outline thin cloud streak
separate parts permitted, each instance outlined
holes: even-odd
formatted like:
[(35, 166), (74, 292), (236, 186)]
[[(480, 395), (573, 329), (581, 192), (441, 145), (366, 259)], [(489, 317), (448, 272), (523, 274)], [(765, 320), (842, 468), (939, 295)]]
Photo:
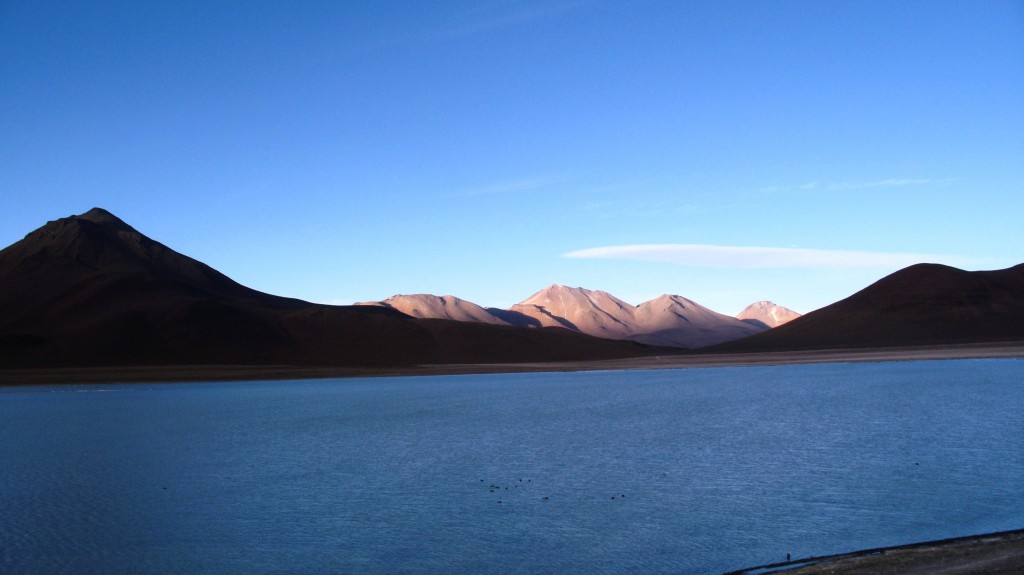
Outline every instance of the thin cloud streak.
[(545, 188), (558, 183), (571, 179), (571, 176), (562, 174), (564, 175), (558, 175), (542, 176), (514, 181), (457, 192), (448, 195), (447, 197), (455, 197), (459, 198), (530, 192), (538, 189)]
[(619, 259), (664, 262), (689, 266), (724, 268), (901, 268), (918, 263), (939, 262), (951, 265), (970, 265), (973, 261), (965, 257), (934, 254), (809, 249), (765, 247), (750, 247), (686, 244), (646, 244), (598, 247), (568, 252), (563, 257), (586, 259)]
[(922, 186), (931, 184), (942, 185), (950, 183), (952, 179), (936, 180), (929, 178), (889, 178), (867, 182), (827, 182), (813, 181), (798, 185), (778, 185), (761, 188), (761, 192), (779, 192), (791, 190), (814, 190), (837, 191), (878, 188), (888, 188), (912, 186)]
[(845, 190), (871, 188), (894, 187), (923, 185), (932, 183), (931, 179), (893, 178), (869, 182), (844, 182), (828, 184), (824, 188), (828, 190)]

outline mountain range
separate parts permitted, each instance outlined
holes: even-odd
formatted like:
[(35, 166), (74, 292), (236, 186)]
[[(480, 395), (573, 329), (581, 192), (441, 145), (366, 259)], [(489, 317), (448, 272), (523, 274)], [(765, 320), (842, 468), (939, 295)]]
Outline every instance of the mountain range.
[(399, 296), (369, 305), (329, 306), (268, 294), (243, 286), (217, 271), (146, 236), (105, 210), (96, 208), (84, 214), (51, 221), (0, 252), (0, 368), (84, 366), (169, 365), (407, 366), (411, 365), (582, 361), (684, 353), (679, 347), (701, 347), (700, 353), (866, 348), (1024, 340), (1024, 264), (1003, 270), (970, 272), (936, 264), (919, 264), (899, 271), (838, 302), (799, 317), (769, 302), (757, 302), (735, 318), (716, 313), (680, 296), (665, 295), (635, 307), (605, 292), (552, 285), (506, 310), (485, 308), (451, 296)]
[(960, 344), (1024, 340), (1024, 264), (1001, 270), (970, 272), (939, 264), (916, 264), (885, 277), (851, 296), (776, 328), (744, 339), (715, 346), (712, 351), (746, 352)]
[(759, 302), (750, 306), (737, 318), (718, 313), (682, 296), (666, 294), (636, 306), (627, 303), (606, 292), (554, 284), (507, 309), (487, 308), (453, 296), (437, 296), (428, 294), (396, 295), (382, 301), (356, 304), (391, 308), (418, 318), (430, 318), (527, 327), (559, 327), (607, 339), (630, 340), (650, 345), (693, 349), (742, 338), (765, 330), (795, 318), (800, 314), (769, 302)]
[(127, 365), (188, 364), (394, 366), (422, 364), (563, 361), (634, 357), (659, 351), (636, 343), (601, 339), (565, 329), (534, 329), (434, 319), (416, 319), (390, 308), (359, 306), (327, 306), (271, 295), (245, 287), (206, 265), (152, 240), (105, 210), (97, 208), (86, 213), (49, 222), (0, 252), (0, 367), (110, 366)]

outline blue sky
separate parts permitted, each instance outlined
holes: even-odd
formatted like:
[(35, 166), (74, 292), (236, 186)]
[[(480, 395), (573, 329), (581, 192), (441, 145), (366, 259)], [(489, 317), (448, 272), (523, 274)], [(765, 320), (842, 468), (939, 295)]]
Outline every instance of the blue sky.
[(696, 2), (24, 2), (0, 3), (0, 244), (8, 245), (49, 220), (104, 206), (146, 234), (259, 290), (321, 302), (347, 303), (405, 293), (453, 294), (486, 306), (510, 306), (553, 282), (603, 290), (634, 304), (669, 292), (733, 315), (748, 303), (767, 298), (803, 313), (840, 299), (911, 262), (934, 261), (969, 269), (996, 269), (1024, 260), (1024, 2)]

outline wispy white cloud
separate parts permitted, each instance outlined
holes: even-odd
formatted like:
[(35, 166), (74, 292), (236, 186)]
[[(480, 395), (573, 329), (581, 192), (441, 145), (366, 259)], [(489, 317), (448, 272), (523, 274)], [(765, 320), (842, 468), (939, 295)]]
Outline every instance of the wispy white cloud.
[(761, 192), (781, 192), (795, 190), (813, 190), (838, 191), (878, 188), (892, 188), (914, 186), (945, 185), (950, 183), (954, 180), (948, 179), (939, 180), (928, 178), (889, 178), (873, 181), (826, 182), (814, 181), (796, 185), (777, 185), (761, 188)]
[(563, 257), (594, 259), (618, 259), (666, 262), (681, 265), (726, 268), (899, 268), (922, 262), (939, 262), (951, 265), (970, 265), (974, 260), (958, 256), (934, 254), (811, 249), (765, 247), (748, 247), (690, 244), (644, 244), (597, 247), (565, 253)]
[(587, 218), (620, 220), (631, 219), (635, 220), (662, 217), (682, 217), (709, 210), (700, 206), (688, 202), (665, 201), (592, 201), (581, 205), (581, 211)]
[(933, 183), (933, 180), (925, 178), (892, 178), (868, 182), (846, 182), (830, 183), (825, 185), (823, 189), (830, 190), (844, 190), (874, 188), (882, 188), (912, 186), (924, 185)]
[(504, 182), (496, 184), (454, 192), (447, 197), (469, 197), (493, 195), (524, 193), (548, 187), (572, 179), (568, 174), (555, 174)]

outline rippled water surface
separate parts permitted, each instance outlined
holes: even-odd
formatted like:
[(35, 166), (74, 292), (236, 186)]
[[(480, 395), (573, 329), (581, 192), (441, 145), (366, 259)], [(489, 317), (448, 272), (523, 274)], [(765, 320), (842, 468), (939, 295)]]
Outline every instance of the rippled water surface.
[(974, 533), (1024, 527), (1024, 361), (1020, 360), (969, 360), (647, 371), (191, 384), (0, 388), (0, 573), (714, 573), (783, 559)]

